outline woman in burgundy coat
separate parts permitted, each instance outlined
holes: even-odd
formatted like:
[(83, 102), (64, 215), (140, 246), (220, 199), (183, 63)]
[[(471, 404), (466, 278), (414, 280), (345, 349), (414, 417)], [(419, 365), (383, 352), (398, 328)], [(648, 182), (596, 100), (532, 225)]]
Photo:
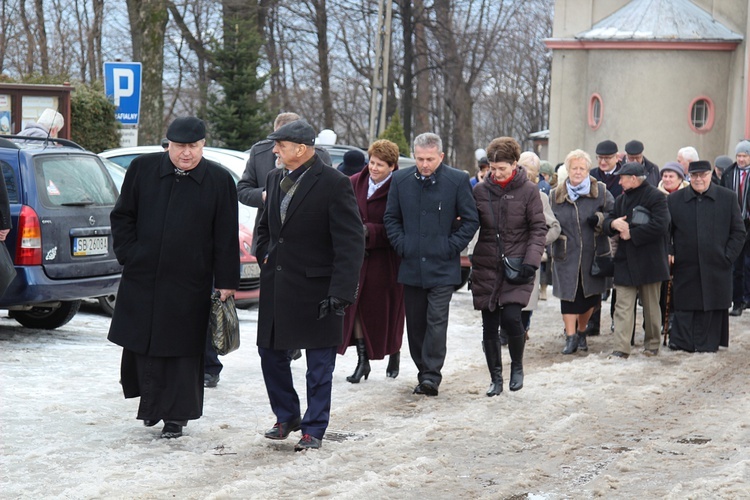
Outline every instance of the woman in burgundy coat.
[(359, 383), (362, 377), (368, 378), (370, 371), (369, 359), (381, 359), (390, 354), (386, 375), (395, 379), (399, 372), (399, 362), (405, 315), (403, 296), (403, 286), (397, 282), (399, 259), (386, 237), (383, 220), (392, 173), (398, 166), (399, 150), (396, 144), (387, 140), (377, 140), (368, 149), (369, 166), (351, 177), (366, 236), (365, 258), (360, 273), (358, 298), (356, 302), (346, 309), (343, 343), (339, 349), (339, 354), (344, 354), (349, 344), (357, 347), (358, 363), (354, 373), (346, 379), (351, 383)]

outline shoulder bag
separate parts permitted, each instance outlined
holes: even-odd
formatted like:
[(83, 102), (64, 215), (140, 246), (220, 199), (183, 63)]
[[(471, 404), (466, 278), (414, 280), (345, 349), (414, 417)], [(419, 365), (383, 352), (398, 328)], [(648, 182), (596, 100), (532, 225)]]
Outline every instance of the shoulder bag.
[[(594, 253), (594, 258), (591, 265), (590, 274), (594, 277), (605, 278), (614, 276), (614, 258), (610, 247), (606, 253), (601, 255), (597, 253), (598, 248), (595, 244)], [(605, 201), (606, 199), (606, 191), (603, 191)], [(602, 204), (602, 212), (604, 207), (604, 201)], [(595, 243), (596, 241), (596, 235), (595, 237)]]

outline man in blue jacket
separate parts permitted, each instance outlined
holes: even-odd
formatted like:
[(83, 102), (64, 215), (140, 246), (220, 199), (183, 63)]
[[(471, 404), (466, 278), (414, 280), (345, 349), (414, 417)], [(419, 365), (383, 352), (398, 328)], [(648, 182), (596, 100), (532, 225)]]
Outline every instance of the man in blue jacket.
[(468, 174), (442, 163), (444, 156), (440, 137), (432, 133), (423, 133), (414, 139), (415, 166), (394, 172), (388, 199), (384, 223), (388, 238), (401, 260), (398, 281), (404, 285), (404, 296), (407, 330), (410, 353), (418, 369), (418, 384), (414, 390), (415, 394), (437, 396), (442, 377), (441, 370), (445, 360), (449, 305), (455, 286), (460, 284), (460, 253), (468, 244), (479, 226), (478, 216)]

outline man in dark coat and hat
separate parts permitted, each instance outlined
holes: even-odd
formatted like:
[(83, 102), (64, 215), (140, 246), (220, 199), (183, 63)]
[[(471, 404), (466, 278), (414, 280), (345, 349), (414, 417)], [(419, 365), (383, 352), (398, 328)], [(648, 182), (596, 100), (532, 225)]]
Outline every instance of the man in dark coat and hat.
[(689, 164), (690, 186), (670, 194), (667, 199), (671, 220), (671, 244), (670, 259), (673, 263), (673, 300), (675, 312), (668, 347), (693, 352), (716, 352), (719, 346), (728, 347), (728, 309), (731, 305), (732, 264), (740, 253), (746, 235), (735, 193), (711, 182), (712, 167), (709, 161), (694, 161)]
[(658, 354), (660, 342), (661, 320), (660, 297), (662, 281), (669, 280), (669, 270), (667, 250), (667, 238), (670, 219), (665, 196), (653, 185), (648, 182), (644, 166), (639, 161), (624, 164), (618, 173), (623, 193), (615, 201), (614, 210), (604, 219), (603, 228), (608, 237), (620, 236), (614, 259), (614, 283), (617, 289), (613, 357), (627, 358), (630, 354), (630, 341), (636, 318), (636, 301), (639, 295), (643, 304), (645, 329), (644, 354), (650, 356)]
[(661, 178), (659, 167), (643, 155), (644, 145), (640, 140), (632, 140), (626, 143), (625, 148), (626, 158), (627, 162), (633, 162), (641, 164), (643, 167), (647, 182), (653, 186), (657, 187)]
[[(268, 137), (275, 142), (273, 150), (283, 167), (270, 172), (266, 181), (267, 199), (258, 229), (256, 257), (261, 267), (261, 277), (257, 341), (265, 383), (276, 424), (264, 434), (268, 439), (285, 439), (293, 431), (301, 430), (303, 436), (295, 446), (296, 451), (320, 448), (330, 417), (332, 378), (338, 345), (342, 344), (344, 309), (356, 299), (359, 274), (364, 255), (364, 230), (349, 177), (323, 163), (314, 149), (315, 132), (306, 121), (297, 120), (279, 128)], [(307, 408), (302, 418), (299, 398), (293, 386), (289, 350), (306, 349)]]
[(165, 423), (162, 435), (168, 438), (181, 437), (183, 426), (202, 415), (204, 388), (203, 367), (212, 288), (216, 288), (225, 301), (239, 286), (238, 208), (235, 184), (229, 172), (219, 165), (204, 159), (205, 124), (195, 116), (175, 119), (167, 130), (168, 151), (144, 155), (133, 160), (126, 173), (120, 196), (111, 214), (113, 245), (118, 260), (124, 267), (108, 339), (123, 347), (121, 381), (126, 398), (141, 397), (137, 418), (152, 427), (162, 419)]

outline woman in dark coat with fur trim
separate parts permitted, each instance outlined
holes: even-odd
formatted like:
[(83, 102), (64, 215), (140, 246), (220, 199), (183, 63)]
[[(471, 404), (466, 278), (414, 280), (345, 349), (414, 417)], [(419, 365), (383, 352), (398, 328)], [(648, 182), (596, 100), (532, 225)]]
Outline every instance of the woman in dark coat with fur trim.
[[(511, 374), (509, 389), (515, 392), (523, 387), (523, 355), (525, 343), (525, 333), (521, 319), (521, 309), (527, 305), (534, 286), (534, 279), (543, 254), (547, 229), (542, 203), (537, 186), (528, 179), (525, 169), (517, 164), (521, 152), (519, 143), (510, 137), (501, 137), (493, 140), (487, 148), (487, 154), (490, 164), (490, 171), (483, 182), (476, 185), (474, 194), (480, 219), (479, 237), (472, 256), (472, 289), (474, 308), (481, 311), (483, 324), (483, 345), (492, 382), (486, 394), (491, 397), (500, 394), (503, 389), (501, 354), (501, 346), (498, 333), (501, 326), (508, 334), (508, 346), (511, 358)], [(523, 259), (521, 274), (527, 278), (527, 284), (512, 284), (505, 279), (501, 254), (510, 257), (519, 257)]]
[(400, 260), (387, 239), (383, 221), (392, 174), (398, 167), (399, 150), (396, 144), (387, 140), (378, 140), (371, 145), (368, 152), (369, 166), (351, 177), (366, 236), (365, 257), (360, 273), (358, 299), (352, 306), (347, 308), (344, 323), (344, 340), (339, 349), (339, 354), (344, 354), (349, 345), (357, 345), (358, 363), (354, 373), (346, 379), (351, 383), (359, 383), (362, 377), (368, 378), (370, 371), (369, 359), (383, 359), (386, 355), (390, 356), (386, 373), (387, 377), (396, 378), (399, 372), (400, 350), (402, 341), (405, 313), (403, 297), (403, 286), (397, 282)]

